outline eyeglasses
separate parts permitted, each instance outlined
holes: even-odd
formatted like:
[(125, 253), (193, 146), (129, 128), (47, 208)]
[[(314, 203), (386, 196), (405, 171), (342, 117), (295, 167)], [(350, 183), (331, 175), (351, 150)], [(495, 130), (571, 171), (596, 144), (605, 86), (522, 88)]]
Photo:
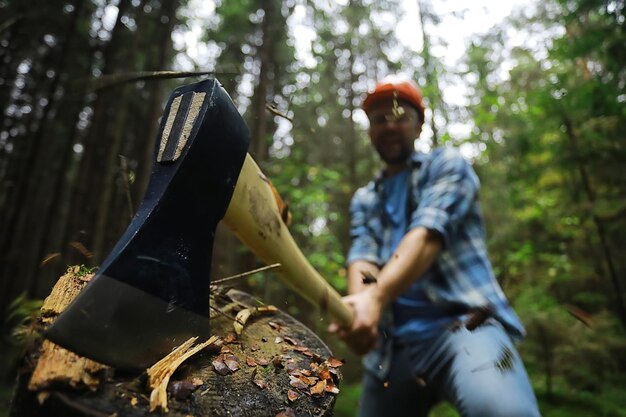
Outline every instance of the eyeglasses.
[(398, 125), (406, 125), (410, 123), (415, 118), (406, 112), (401, 113), (403, 114), (377, 114), (370, 116), (370, 123), (372, 127), (379, 127), (384, 125), (388, 123), (394, 123)]

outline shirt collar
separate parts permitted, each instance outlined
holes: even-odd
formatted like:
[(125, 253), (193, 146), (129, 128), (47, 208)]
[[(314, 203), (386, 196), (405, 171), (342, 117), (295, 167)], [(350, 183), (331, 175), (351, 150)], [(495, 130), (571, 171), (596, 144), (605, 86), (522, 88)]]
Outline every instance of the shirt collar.
[[(408, 161), (407, 161), (410, 169), (413, 170), (419, 168), (426, 159), (428, 154), (424, 153), (415, 151), (409, 156)], [(374, 178), (375, 189), (378, 190), (381, 183), (384, 177), (384, 169), (377, 174)]]

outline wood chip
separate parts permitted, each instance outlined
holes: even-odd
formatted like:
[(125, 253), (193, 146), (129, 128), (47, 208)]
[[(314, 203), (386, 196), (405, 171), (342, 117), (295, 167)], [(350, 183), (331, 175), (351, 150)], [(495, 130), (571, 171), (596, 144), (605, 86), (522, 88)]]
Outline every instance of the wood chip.
[(272, 314), (278, 311), (278, 308), (273, 305), (269, 305), (265, 306), (261, 306), (256, 308), (256, 312), (260, 313), (261, 314)]
[(171, 376), (183, 362), (201, 350), (217, 341), (219, 337), (213, 336), (205, 342), (193, 346), (198, 338), (192, 337), (154, 365), (147, 370), (148, 380), (148, 386), (152, 389), (150, 397), (150, 412), (161, 410), (168, 413), (167, 398), (167, 386)]
[(252, 314), (251, 310), (246, 308), (247, 309), (243, 309), (237, 313), (236, 317), (233, 323), (233, 327), (235, 331), (236, 335), (240, 336), (242, 333), (244, 329), (246, 323)]

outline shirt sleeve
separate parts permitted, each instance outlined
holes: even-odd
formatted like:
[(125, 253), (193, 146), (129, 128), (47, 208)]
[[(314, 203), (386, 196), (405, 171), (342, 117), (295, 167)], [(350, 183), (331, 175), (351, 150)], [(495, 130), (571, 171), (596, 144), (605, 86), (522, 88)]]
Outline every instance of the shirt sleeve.
[(425, 184), (421, 185), (423, 188), (420, 199), (411, 217), (409, 228), (423, 227), (437, 232), (442, 236), (444, 247), (449, 247), (450, 236), (475, 202), (478, 193), (479, 185), (478, 178), (470, 165), (459, 152), (451, 148), (445, 148), (433, 154), (433, 158), (425, 169), (428, 170)]
[(371, 212), (372, 197), (371, 193), (365, 188), (360, 188), (353, 196), (350, 207), (351, 223), (350, 233), (352, 243), (348, 254), (347, 261), (348, 265), (358, 260), (364, 260), (381, 266), (381, 262), (378, 255), (379, 251), (379, 245), (370, 224), (368, 224), (369, 218), (368, 212)]

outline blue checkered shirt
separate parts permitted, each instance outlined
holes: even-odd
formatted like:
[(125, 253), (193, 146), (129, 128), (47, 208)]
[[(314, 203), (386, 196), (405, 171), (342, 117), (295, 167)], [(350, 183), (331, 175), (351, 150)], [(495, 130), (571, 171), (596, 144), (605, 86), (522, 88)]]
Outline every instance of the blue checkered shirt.
[[(411, 320), (416, 318), (420, 320), (431, 318), (433, 309), (443, 315), (453, 318), (462, 316), (473, 308), (488, 307), (514, 340), (524, 336), (524, 327), (512, 309), (494, 276), (487, 254), (483, 222), (478, 201), (479, 180), (469, 163), (453, 148), (439, 148), (428, 154), (414, 153), (410, 158), (411, 172), (408, 179), (407, 218), (407, 231), (417, 227), (424, 227), (439, 233), (443, 241), (443, 249), (431, 267), (404, 292), (394, 303), (394, 326), (391, 332), (401, 339), (411, 339)], [(365, 260), (382, 267), (393, 253), (393, 226), (384, 209), (384, 183), (380, 177), (355, 192), (351, 205), (351, 229), (352, 245), (348, 255), (348, 264), (358, 260)], [(425, 301), (429, 307), (425, 317), (420, 315)]]

